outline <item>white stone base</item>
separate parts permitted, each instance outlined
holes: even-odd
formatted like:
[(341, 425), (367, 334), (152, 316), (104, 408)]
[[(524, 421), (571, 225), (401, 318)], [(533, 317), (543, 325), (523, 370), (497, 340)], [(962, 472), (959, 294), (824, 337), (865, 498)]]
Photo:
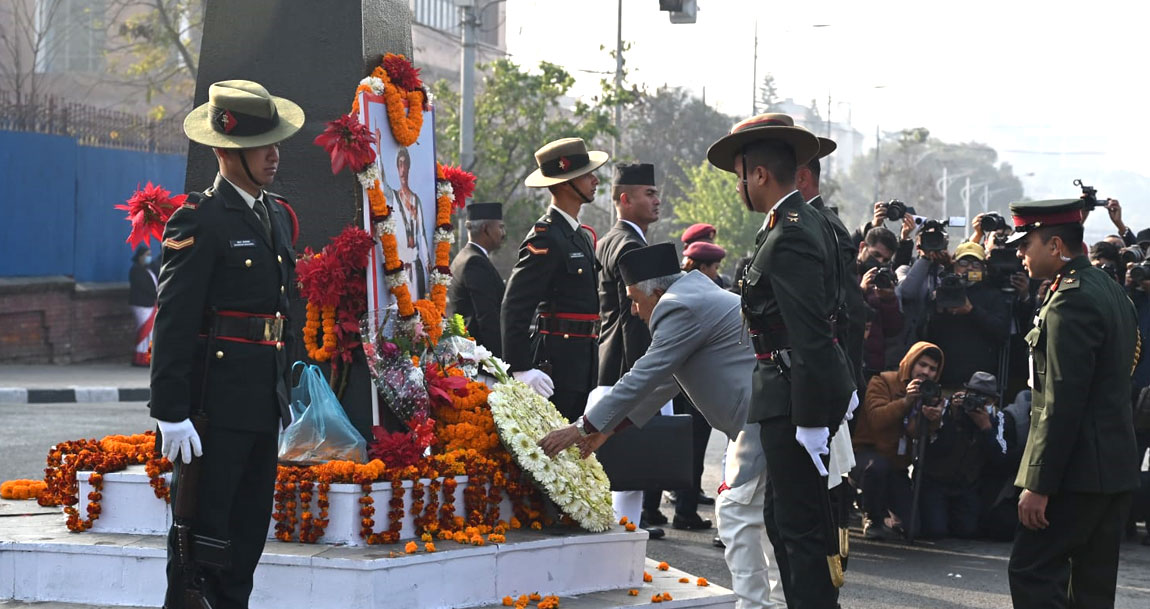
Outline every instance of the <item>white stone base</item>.
[[(647, 535), (644, 531), (626, 532), (620, 528), (601, 534), (511, 531), (508, 543), (477, 547), (438, 541), (440, 552), (403, 555), (399, 545), (357, 548), (269, 541), (256, 573), (252, 609), (314, 609), (326, 607), (383, 607), (456, 608), (498, 603), (502, 597), (539, 592), (543, 594), (570, 595), (605, 590), (641, 588)], [(0, 600), (78, 603), (121, 606), (157, 606), (162, 605), (166, 554), (161, 536), (68, 532), (60, 515), (0, 519)]]
[[(133, 465), (123, 471), (104, 474), (100, 517), (94, 521), (90, 532), (150, 535), (165, 535), (171, 525), (171, 512), (167, 503), (156, 498), (143, 465)], [(367, 543), (360, 535), (360, 499), (363, 492), (358, 484), (332, 484), (329, 493), (329, 523), (318, 543), (363, 546)], [(386, 527), (392, 490), (390, 483), (375, 483), (371, 495), (374, 500), (376, 532)], [(405, 511), (400, 539), (415, 538), (414, 517), (410, 514), (412, 481), (404, 481)], [(80, 515), (86, 515), (88, 495), (92, 488), (88, 481), (92, 472), (77, 472), (79, 508)], [(456, 514), (463, 514), (464, 490), (467, 486), (467, 476), (457, 476), (455, 494)], [(500, 519), (509, 520), (513, 514), (510, 500), (505, 495), (500, 506)], [(318, 491), (314, 491), (310, 511), (318, 514)], [(425, 503), (430, 498), (429, 480), (423, 478)], [(275, 538), (275, 520), (269, 524), (269, 539)], [(164, 474), (165, 481), (170, 482), (170, 474)], [(442, 493), (438, 500), (442, 504)]]

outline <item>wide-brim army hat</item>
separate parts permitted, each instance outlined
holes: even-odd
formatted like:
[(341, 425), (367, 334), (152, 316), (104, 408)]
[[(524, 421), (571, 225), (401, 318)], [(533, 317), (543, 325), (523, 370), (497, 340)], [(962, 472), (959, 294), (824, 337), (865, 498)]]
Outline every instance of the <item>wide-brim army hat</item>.
[(734, 173), (734, 157), (753, 141), (774, 140), (788, 143), (794, 150), (797, 164), (802, 165), (808, 162), (820, 152), (819, 139), (811, 132), (804, 128), (794, 125), (794, 121), (789, 115), (778, 113), (769, 113), (755, 116), (737, 123), (728, 134), (711, 145), (707, 153), (708, 161), (717, 168)]
[(1051, 200), (1028, 201), (1011, 203), (1009, 207), (1011, 212), (1015, 231), (1006, 241), (1007, 245), (1015, 244), (1025, 238), (1028, 233), (1039, 228), (1067, 224), (1081, 224), (1082, 218), (1083, 203), (1082, 199), (1049, 199)]
[(214, 83), (209, 87), (208, 102), (197, 107), (188, 114), (184, 122), (184, 132), (190, 140), (213, 148), (234, 149), (254, 148), (276, 144), (290, 137), (300, 130), (305, 120), (305, 113), (299, 105), (285, 98), (270, 95), (264, 87), (252, 81), (244, 80), (228, 80)]
[(819, 143), (819, 148), (815, 158), (820, 159), (824, 158), (834, 152), (837, 148), (837, 143), (831, 139), (819, 136), (817, 139)]
[(525, 179), (524, 184), (530, 188), (544, 188), (562, 183), (591, 172), (600, 167), (609, 160), (609, 154), (601, 151), (588, 151), (584, 140), (580, 138), (564, 138), (546, 144), (534, 153), (538, 168)]

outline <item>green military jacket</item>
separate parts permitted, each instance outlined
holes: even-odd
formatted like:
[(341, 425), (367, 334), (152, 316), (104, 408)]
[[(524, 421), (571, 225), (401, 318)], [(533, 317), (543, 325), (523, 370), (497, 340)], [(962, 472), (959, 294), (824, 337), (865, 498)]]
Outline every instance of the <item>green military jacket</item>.
[(760, 359), (753, 374), (752, 397), (748, 418), (751, 423), (786, 415), (795, 426), (836, 428), (843, 419), (855, 382), (842, 347), (838, 344), (831, 319), (842, 300), (840, 283), (845, 280), (833, 247), (833, 231), (819, 211), (807, 204), (796, 190), (779, 203), (768, 218), (766, 230), (760, 234), (755, 254), (743, 280), (742, 301), (747, 324), (753, 332), (764, 332), (775, 338), (783, 335), (790, 350), (790, 368), (784, 372), (770, 360)]
[(1029, 434), (1015, 485), (1047, 496), (1061, 492), (1113, 493), (1131, 490), (1139, 486), (1139, 464), (1132, 420), (1131, 379), (1138, 337), (1135, 308), (1122, 288), (1102, 270), (1094, 268), (1085, 256), (1079, 256), (1067, 263), (1053, 284), (1036, 318), (1035, 327), (1025, 336), (1031, 352), (1031, 386), (1033, 390)]

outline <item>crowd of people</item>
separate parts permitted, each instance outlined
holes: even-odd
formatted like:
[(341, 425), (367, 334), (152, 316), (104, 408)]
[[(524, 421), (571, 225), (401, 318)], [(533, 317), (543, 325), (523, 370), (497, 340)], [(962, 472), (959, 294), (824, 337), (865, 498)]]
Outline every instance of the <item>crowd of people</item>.
[[(1150, 419), (1150, 369), (1140, 354), (1150, 319), (1150, 264), (1144, 262), (1150, 231), (1135, 235), (1122, 224), (1118, 201), (1104, 202), (1119, 234), (1085, 249), (1082, 224), (1093, 202), (1077, 199), (1012, 203), (1013, 226), (988, 213), (975, 219), (972, 235), (951, 250), (947, 224), (915, 217), (899, 202), (876, 203), (873, 220), (852, 234), (819, 194), (820, 162), (837, 147), (777, 113), (742, 120), (707, 150), (708, 162), (733, 175), (740, 204), (763, 217), (754, 252), (730, 281), (717, 271), (726, 255), (709, 225), (694, 225), (683, 233), (684, 248), (647, 242), (661, 204), (652, 164), (616, 164), (610, 192), (619, 220), (601, 239), (578, 221), (581, 206), (593, 201), (606, 155), (571, 137), (540, 147), (525, 186), (548, 191), (551, 204), (519, 244), (517, 262), (505, 284), (488, 257), (506, 239), (500, 203), (474, 203), (468, 207), (468, 242), (453, 261), (449, 310), (462, 314), (473, 338), (506, 361), (513, 377), (549, 399), (570, 423), (538, 441), (548, 456), (576, 445), (584, 456), (603, 448), (617, 512), (661, 537), (663, 491), (675, 491), (674, 528), (709, 531), (715, 524), (698, 514), (698, 504), (715, 502), (718, 536), (742, 606), (795, 608), (835, 608), (849, 544), (844, 543), (851, 505), (861, 505), (866, 536), (984, 536), (1014, 540), (1008, 571), (1014, 607), (1113, 606), (1120, 542), (1139, 481)], [(190, 194), (164, 229), (157, 312), (141, 311), (140, 342), (154, 326), (150, 412), (161, 431), (161, 451), (175, 464), (165, 606), (211, 603), (246, 607), (271, 515), (278, 431), (289, 422), (284, 317), (296, 295), (292, 243), (297, 226), (283, 198), (264, 189), (276, 177), (280, 143), (302, 128), (303, 109), (250, 81), (217, 82), (184, 123), (189, 140), (213, 149), (220, 170), (211, 188)], [(729, 438), (717, 500), (701, 489), (703, 458), (712, 427)], [(189, 543), (229, 548), (210, 577), (199, 577), (188, 559)], [(136, 255), (141, 310), (149, 298), (146, 252)], [(777, 562), (781, 588), (767, 576), (770, 561)]]

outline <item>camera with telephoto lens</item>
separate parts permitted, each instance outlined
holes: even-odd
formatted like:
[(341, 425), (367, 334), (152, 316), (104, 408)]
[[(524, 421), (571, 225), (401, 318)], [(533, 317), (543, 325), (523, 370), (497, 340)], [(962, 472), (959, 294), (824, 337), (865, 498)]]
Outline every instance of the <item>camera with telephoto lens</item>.
[(906, 214), (916, 215), (915, 209), (906, 205), (904, 202), (895, 199), (888, 202), (887, 205), (885, 215), (886, 219), (892, 221), (901, 221)]
[(1120, 257), (1123, 264), (1130, 263), (1137, 263), (1142, 262), (1145, 258), (1145, 253), (1140, 246), (1135, 245), (1120, 249)]
[(1140, 282), (1150, 280), (1150, 261), (1143, 260), (1129, 269), (1128, 273), (1133, 282), (1137, 283)]
[(994, 212), (990, 212), (982, 215), (980, 219), (980, 228), (983, 233), (990, 233), (1010, 227), (1003, 216)]
[(940, 276), (940, 282), (935, 294), (935, 299), (938, 306), (944, 309), (958, 308), (963, 306), (967, 299), (966, 289), (962, 276), (948, 271)]
[(897, 277), (888, 263), (877, 267), (877, 271), (874, 278), (874, 286), (880, 289), (893, 289), (898, 282)]
[(929, 379), (923, 379), (919, 386), (919, 391), (922, 403), (929, 406), (935, 405), (939, 402), (941, 395), (941, 388), (937, 382)]
[[(1073, 185), (1080, 187), (1082, 192), (1081, 198), (1084, 204), (1084, 212), (1090, 212), (1100, 204), (1097, 194), (1097, 189), (1091, 186), (1085, 185), (1081, 179), (1074, 179)], [(1105, 200), (1101, 200), (1101, 204), (1105, 205)]]

